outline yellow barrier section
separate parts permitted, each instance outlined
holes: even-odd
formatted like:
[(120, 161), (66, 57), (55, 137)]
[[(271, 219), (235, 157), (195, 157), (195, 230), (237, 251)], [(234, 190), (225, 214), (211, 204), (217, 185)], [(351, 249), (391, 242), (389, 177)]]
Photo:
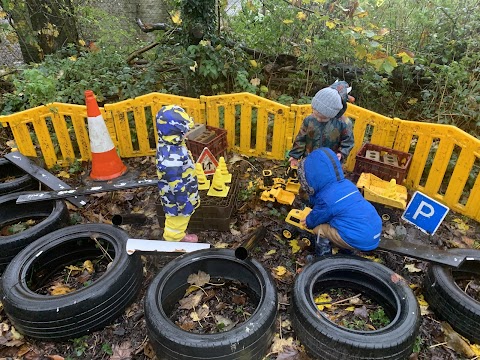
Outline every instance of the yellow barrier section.
[(122, 101), (114, 104), (105, 104), (104, 108), (107, 115), (108, 120), (114, 124), (116, 131), (116, 137), (118, 141), (118, 151), (121, 157), (133, 157), (154, 155), (156, 150), (157, 134), (155, 123), (155, 117), (160, 108), (165, 105), (173, 104), (177, 104), (183, 107), (187, 112), (198, 123), (205, 123), (205, 106), (197, 99), (159, 93), (152, 93), (129, 100)]
[(284, 159), (286, 147), (285, 139), (293, 133), (293, 115), (288, 107), (258, 96), (247, 93), (240, 93), (231, 95), (203, 96), (199, 99), (206, 104), (207, 119), (206, 124), (212, 126), (227, 129), (227, 141), (229, 148), (246, 155), (275, 159)]
[[(195, 122), (226, 129), (229, 149), (246, 155), (280, 160), (285, 158), (304, 119), (311, 111), (311, 105), (296, 105), (286, 106), (249, 93), (243, 93), (213, 96), (202, 96), (198, 99), (159, 93), (151, 93), (137, 98), (106, 105), (100, 109), (112, 139), (121, 157), (151, 156), (155, 154), (157, 136), (155, 128), (155, 115), (164, 104), (179, 104), (194, 118)], [(415, 189), (442, 202), (459, 213), (480, 221), (480, 141), (453, 126), (416, 122), (390, 118), (349, 103), (346, 114), (353, 121), (355, 144), (346, 163), (346, 169), (352, 172), (355, 162), (355, 156), (365, 142), (387, 147), (413, 154), (411, 166), (405, 184), (409, 189)], [(54, 103), (6, 116), (0, 116), (0, 123), (10, 127), (20, 152), (27, 156), (42, 157), (48, 168), (58, 165), (66, 166), (75, 160), (90, 161), (90, 147), (85, 106)]]

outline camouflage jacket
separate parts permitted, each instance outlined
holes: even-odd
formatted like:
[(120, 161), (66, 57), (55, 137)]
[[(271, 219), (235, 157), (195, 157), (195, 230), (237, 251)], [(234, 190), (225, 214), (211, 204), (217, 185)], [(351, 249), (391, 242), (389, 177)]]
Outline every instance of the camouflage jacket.
[(312, 114), (305, 118), (293, 144), (292, 148), (289, 153), (289, 156), (298, 159), (303, 158), (314, 150), (321, 147), (327, 147), (331, 149), (336, 153), (342, 153), (342, 162), (346, 160), (354, 144), (354, 140), (351, 120), (345, 116), (338, 118), (333, 118), (326, 122), (319, 122)]

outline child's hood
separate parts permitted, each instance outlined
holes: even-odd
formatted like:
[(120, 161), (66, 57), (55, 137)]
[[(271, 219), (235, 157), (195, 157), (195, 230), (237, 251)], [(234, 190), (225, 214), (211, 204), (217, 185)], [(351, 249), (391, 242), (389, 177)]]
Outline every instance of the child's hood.
[(184, 136), (194, 125), (193, 119), (186, 113), (184, 109), (176, 105), (169, 105), (161, 108), (156, 117), (156, 126), (159, 137), (159, 142), (164, 142), (170, 144), (180, 144), (183, 140)]
[(310, 189), (316, 192), (318, 192), (328, 185), (340, 181), (344, 179), (344, 176), (342, 166), (335, 153), (329, 148), (319, 148), (310, 153), (305, 159), (301, 161), (298, 169), (300, 180), (304, 179)]

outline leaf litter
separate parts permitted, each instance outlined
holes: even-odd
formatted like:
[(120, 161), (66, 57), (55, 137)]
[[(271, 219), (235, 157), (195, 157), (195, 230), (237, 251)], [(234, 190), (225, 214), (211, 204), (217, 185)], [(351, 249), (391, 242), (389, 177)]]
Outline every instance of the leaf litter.
[(190, 274), (187, 281), (190, 285), (186, 290), (183, 298), (178, 301), (170, 315), (170, 319), (182, 329), (193, 333), (202, 334), (210, 334), (228, 331), (248, 320), (255, 310), (257, 303), (252, 295), (248, 286), (236, 280), (216, 277), (218, 278), (211, 279), (210, 275), (200, 270), (198, 273)]
[[(268, 355), (262, 360), (310, 360), (304, 348), (296, 339), (289, 317), (291, 291), (296, 276), (306, 263), (305, 256), (309, 254), (309, 249), (298, 242), (290, 243), (281, 237), (281, 233), (287, 213), (293, 207), (298, 207), (295, 202), (292, 207), (275, 203), (261, 201), (257, 185), (263, 169), (273, 169), (281, 178), (285, 163), (237, 155), (233, 155), (230, 166), (240, 173), (240, 190), (235, 209), (231, 219), (230, 232), (207, 230), (198, 232), (201, 241), (210, 243), (212, 247), (234, 249), (241, 244), (242, 236), (260, 224), (267, 228), (267, 236), (248, 254), (260, 262), (274, 277), (278, 292), (278, 327)], [(155, 356), (148, 340), (143, 310), (143, 298), (148, 285), (165, 264), (174, 259), (176, 255), (158, 255), (153, 256), (143, 255), (144, 271), (144, 286), (140, 295), (121, 317), (105, 328), (83, 338), (86, 345), (81, 356), (76, 356), (76, 340), (57, 343), (20, 339), (24, 344), (13, 346), (0, 345), (0, 357), (20, 358), (25, 360), (108, 359), (154, 360)], [(423, 320), (411, 360), (461, 360), (466, 359), (466, 352), (453, 346), (439, 319), (430, 309), (422, 294), (422, 284), (426, 263), (418, 260), (382, 251), (359, 254), (373, 261), (381, 263), (398, 273), (394, 281), (407, 281), (421, 305)], [(143, 225), (132, 224), (120, 226), (133, 238), (161, 239), (162, 230), (157, 220), (155, 207), (158, 194), (156, 187), (148, 187), (89, 196), (88, 205), (80, 209), (69, 205), (71, 224), (98, 222), (110, 223), (113, 214), (136, 212), (146, 214), (149, 220)], [(407, 228), (407, 240), (441, 249), (456, 247), (463, 248), (480, 248), (480, 230), (476, 222), (466, 219), (459, 222), (454, 214), (448, 214), (434, 236), (427, 236), (401, 220), (401, 210), (375, 205), (380, 215), (385, 215), (383, 237), (396, 238), (396, 226), (402, 225)], [(194, 286), (185, 294), (184, 299), (201, 291), (201, 297), (194, 309), (180, 309), (183, 317), (175, 320), (184, 325), (191, 321), (195, 326), (208, 322), (211, 331), (221, 331), (220, 327), (236, 326), (255, 310), (243, 308), (244, 315), (238, 317), (233, 304), (212, 315), (212, 305), (207, 301), (216, 301), (215, 296), (208, 298), (220, 290), (214, 286), (206, 283), (200, 286), (205, 292)], [(153, 157), (125, 159), (126, 165), (139, 171), (142, 178), (155, 178), (155, 167), (152, 162)], [(209, 279), (211, 284), (224, 284), (222, 292), (229, 295), (235, 293), (242, 297), (241, 284), (232, 283), (224, 279)], [(467, 279), (458, 283), (472, 298), (478, 299), (478, 279)], [(83, 174), (64, 179), (71, 187), (83, 186), (81, 179), (89, 170), (85, 167)], [(0, 305), (0, 321), (6, 330), (13, 328)], [(360, 319), (371, 312), (368, 306), (354, 305)], [(477, 345), (466, 343), (476, 355), (480, 355)], [(86, 270), (79, 271), (73, 277), (80, 277)], [(246, 304), (255, 303), (254, 299), (246, 299)], [(83, 264), (71, 264), (81, 269)], [(128, 338), (130, 346), (124, 345)], [(349, 307), (336, 305), (340, 309)], [(200, 327), (196, 331), (207, 331)]]

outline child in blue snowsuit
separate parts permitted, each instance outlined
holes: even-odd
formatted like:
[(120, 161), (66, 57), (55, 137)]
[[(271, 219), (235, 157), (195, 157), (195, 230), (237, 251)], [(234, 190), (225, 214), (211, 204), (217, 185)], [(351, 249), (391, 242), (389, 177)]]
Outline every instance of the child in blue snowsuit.
[(185, 143), (185, 135), (194, 125), (193, 119), (180, 107), (175, 105), (161, 107), (156, 116), (156, 125), (158, 136), (158, 141), (156, 155), (156, 163), (158, 179), (158, 186), (165, 216), (165, 224), (163, 238), (168, 241), (199, 242), (196, 234), (185, 234), (191, 216), (200, 204), (200, 200), (198, 192), (198, 180), (196, 175), (194, 162), (189, 153)]
[(330, 242), (341, 249), (351, 250), (356, 249), (363, 251), (374, 250), (379, 244), (382, 227), (382, 221), (376, 210), (361, 194), (355, 185), (344, 177), (342, 166), (334, 151), (328, 148), (319, 148), (310, 153), (306, 158), (299, 163), (298, 176), (302, 187), (308, 194), (312, 210), (304, 220), (303, 224), (317, 234), (317, 241), (315, 247), (315, 255), (320, 256), (331, 253)]

